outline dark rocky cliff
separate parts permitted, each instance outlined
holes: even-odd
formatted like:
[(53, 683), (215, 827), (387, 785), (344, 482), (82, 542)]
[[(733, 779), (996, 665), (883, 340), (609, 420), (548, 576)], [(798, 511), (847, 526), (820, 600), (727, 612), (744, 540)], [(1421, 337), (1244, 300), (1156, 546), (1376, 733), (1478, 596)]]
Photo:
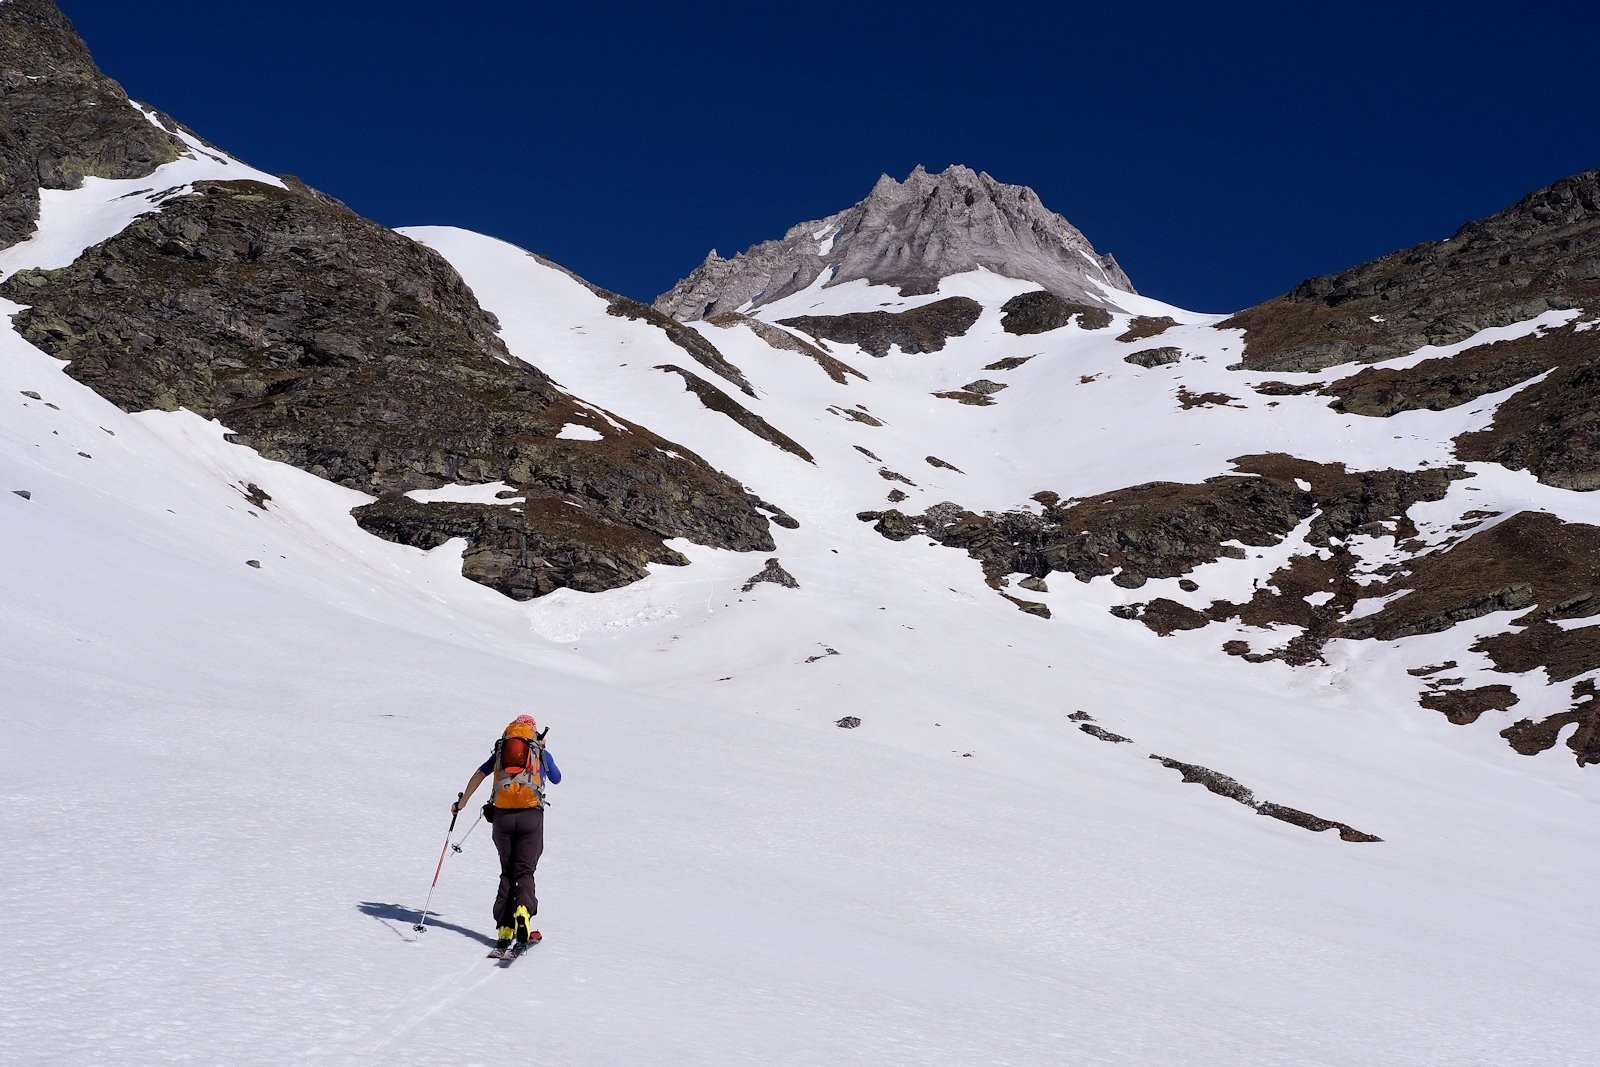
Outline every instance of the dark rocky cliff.
[(0, 249), (31, 236), (39, 214), (39, 189), (75, 189), (86, 175), (108, 178), (142, 177), (163, 163), (177, 159), (187, 148), (176, 136), (155, 126), (131, 104), (121, 87), (101, 73), (69, 21), (52, 0), (12, 0), (0, 5)]
[[(517, 598), (538, 596), (559, 586), (601, 590), (643, 577), (647, 563), (682, 562), (662, 541), (673, 536), (732, 549), (770, 550), (768, 526), (738, 485), (681, 447), (619, 419), (622, 430), (576, 402), (534, 367), (512, 357), (460, 276), (436, 253), (295, 182), (286, 190), (254, 182), (203, 183), (60, 270), (23, 272), (0, 287), (0, 294), (31, 307), (16, 318), (21, 333), (45, 351), (71, 361), (67, 372), (128, 411), (187, 408), (227, 424), (237, 442), (341, 484), (385, 498), (449, 483), (507, 482), (527, 494), (521, 507), (384, 501), (359, 515), (366, 529), (405, 543), (431, 548), (454, 535), (468, 538), (467, 575)], [(558, 438), (567, 424), (582, 424), (605, 436), (597, 442)]]

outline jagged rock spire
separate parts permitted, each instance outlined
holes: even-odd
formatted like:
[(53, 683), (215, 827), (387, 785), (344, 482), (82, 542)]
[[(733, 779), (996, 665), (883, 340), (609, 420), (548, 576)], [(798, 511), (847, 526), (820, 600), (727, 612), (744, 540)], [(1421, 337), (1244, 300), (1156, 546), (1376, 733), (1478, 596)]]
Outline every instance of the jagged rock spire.
[(1061, 216), (1046, 209), (1031, 188), (1003, 183), (958, 164), (934, 175), (918, 165), (903, 183), (883, 174), (864, 201), (838, 214), (792, 227), (781, 240), (761, 243), (729, 260), (712, 253), (699, 268), (655, 302), (657, 308), (685, 321), (772, 302), (805, 288), (829, 271), (827, 285), (860, 279), (899, 286), (904, 294), (933, 292), (941, 278), (980, 267), (1011, 277), (1032, 281), (1065, 298), (1109, 307), (1112, 303), (1094, 282), (1131, 293), (1132, 285), (1111, 256), (1097, 254), (1084, 235)]

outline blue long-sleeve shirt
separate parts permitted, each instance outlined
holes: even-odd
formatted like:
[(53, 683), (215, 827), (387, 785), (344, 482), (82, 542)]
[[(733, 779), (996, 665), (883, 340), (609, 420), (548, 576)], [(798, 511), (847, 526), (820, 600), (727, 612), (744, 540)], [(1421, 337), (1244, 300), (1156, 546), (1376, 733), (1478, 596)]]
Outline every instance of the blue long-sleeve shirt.
[[(543, 779), (552, 784), (559, 784), (562, 778), (561, 773), (548, 749), (543, 749), (541, 756), (541, 766)], [(479, 767), (479, 774), (488, 777), (493, 775), (495, 756), (492, 751), (490, 757)]]

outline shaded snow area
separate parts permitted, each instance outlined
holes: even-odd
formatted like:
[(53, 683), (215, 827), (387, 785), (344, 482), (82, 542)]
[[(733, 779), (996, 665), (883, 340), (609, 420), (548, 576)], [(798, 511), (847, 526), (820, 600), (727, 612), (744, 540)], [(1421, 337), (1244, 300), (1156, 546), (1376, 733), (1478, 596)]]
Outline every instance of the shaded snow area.
[[(963, 294), (985, 306), (973, 328), (939, 352), (879, 358), (837, 343), (828, 352), (864, 375), (840, 384), (809, 354), (770, 347), (749, 325), (695, 325), (753, 383), (753, 398), (718, 379), (725, 393), (812, 452), (815, 464), (755, 437), (657, 368), (690, 358), (654, 326), (608, 315), (601, 297), (515, 248), (457, 230), (407, 230), (448, 256), (501, 324), (508, 346), (585, 399), (699, 454), (798, 520), (770, 553), (742, 555), (673, 542), (691, 562), (620, 590), (515, 603), (460, 577), (461, 540), (424, 552), (367, 536), (348, 514), (367, 498), (223, 441), (226, 428), (186, 412), (124, 415), (11, 332), (0, 333), (0, 829), (7, 875), (0, 883), (0, 1044), (6, 1063), (490, 1063), (504, 1059), (504, 1032), (530, 1034), (536, 1061), (566, 1064), (1577, 1064), (1600, 1058), (1596, 826), (1600, 777), (1555, 753), (1521, 758), (1495, 734), (1416, 708), (1408, 666), (1455, 657), (1502, 617), (1393, 643), (1335, 642), (1325, 665), (1297, 668), (1219, 655), (1219, 626), (1162, 637), (1107, 610), (1154, 594), (1051, 574), (1048, 620), (1021, 613), (988, 586), (973, 559), (919, 537), (892, 543), (855, 516), (899, 488), (913, 513), (945, 499), (976, 509), (1025, 507), (1038, 489), (1083, 496), (1158, 478), (1199, 480), (1275, 440), (1306, 458), (1385, 466), (1448, 462), (1448, 435), (1490, 418), (1495, 400), (1371, 421), (1329, 412), (1324, 397), (1257, 397), (1217, 321), (1132, 296), (1118, 304), (1178, 322), (1156, 341), (1119, 345), (1126, 314), (1105, 331), (1003, 332), (998, 307), (1028, 286), (979, 271), (915, 299), (856, 283), (795, 294), (761, 318), (909, 307)], [(488, 829), (460, 819), (433, 898), (433, 928), (414, 934), (457, 793), (511, 716), (535, 714), (566, 777), (552, 791), (538, 892), (544, 943), (508, 970), (485, 959), (497, 865)], [(1594, 504), (1497, 468), (1416, 511), (1424, 537), (1474, 508), (1514, 500), (1595, 522)], [(1383, 840), (1356, 844), (1274, 820), (1183, 780), (1151, 754), (1224, 772), (1266, 800), (1348, 823)], [(1245, 590), (1303, 544), (1304, 533), (1193, 573), (1208, 597)], [(411, 493), (417, 499), (516, 504), (496, 484)], [(986, 408), (934, 397), (983, 376), (1009, 385)], [(1182, 347), (1178, 364), (1144, 369), (1121, 357), (1150, 343)], [(799, 583), (742, 588), (770, 554)], [(1229, 393), (1239, 404), (1179, 408), (1178, 387)], [(114, 222), (35, 239), (69, 248)], [(1132, 744), (1107, 743), (1079, 729), (1083, 715)]]

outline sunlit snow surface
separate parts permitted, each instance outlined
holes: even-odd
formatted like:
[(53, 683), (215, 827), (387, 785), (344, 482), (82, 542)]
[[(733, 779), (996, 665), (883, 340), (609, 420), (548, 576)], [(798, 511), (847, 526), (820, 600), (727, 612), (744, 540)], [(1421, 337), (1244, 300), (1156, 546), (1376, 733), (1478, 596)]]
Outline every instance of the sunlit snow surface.
[[(773, 534), (799, 589), (743, 585), (765, 559), (674, 543), (693, 563), (602, 596), (563, 592), (520, 606), (460, 577), (460, 541), (426, 553), (364, 535), (347, 514), (367, 498), (223, 442), (224, 428), (189, 413), (123, 415), (9, 331), (0, 342), (0, 802), (0, 1046), (8, 1063), (500, 1063), (507, 1021), (534, 1046), (519, 1058), (561, 1064), (1569, 1064), (1600, 1056), (1595, 897), (1600, 780), (1559, 751), (1529, 760), (1509, 751), (1489, 720), (1465, 729), (1416, 707), (1407, 666), (1456, 658), (1467, 672), (1485, 665), (1464, 651), (1502, 615), (1399, 643), (1330, 645), (1331, 666), (1298, 670), (1219, 655), (1220, 641), (1261, 632), (1217, 626), (1164, 639), (1107, 613), (1113, 605), (1182, 593), (1171, 580), (1133, 591), (1051, 575), (1050, 621), (1023, 615), (985, 586), (975, 562), (920, 538), (896, 545), (854, 517), (899, 485), (912, 512), (947, 498), (976, 509), (1025, 506), (1038, 489), (1079, 496), (1158, 478), (1192, 480), (1230, 471), (1229, 458), (1280, 446), (1308, 458), (1377, 466), (1449, 462), (1449, 437), (1489, 420), (1495, 401), (1374, 421), (1331, 413), (1317, 397), (1257, 397), (1216, 321), (1129, 296), (1127, 307), (1180, 321), (1157, 341), (1117, 344), (1124, 325), (1016, 338), (1000, 330), (998, 306), (1028, 285), (977, 272), (923, 299), (853, 284), (795, 294), (762, 318), (907, 306), (958, 293), (981, 300), (984, 317), (942, 353), (879, 358), (831, 346), (871, 381), (838, 385), (806, 355), (771, 349), (747, 328), (698, 327), (754, 382), (757, 398), (729, 394), (813, 452), (814, 466), (752, 437), (655, 367), (687, 356), (649, 326), (610, 316), (593, 292), (512, 247), (457, 230), (407, 231), (446, 254), (501, 323), (508, 346), (588, 401), (692, 449), (801, 521)], [(545, 943), (507, 972), (483, 959), (497, 863), (482, 825), (444, 863), (430, 933), (411, 933), (445, 835), (447, 807), (508, 717), (537, 715), (566, 776), (553, 790), (539, 890)], [(1434, 541), (1462, 510), (1535, 507), (1595, 522), (1597, 503), (1494, 467), (1416, 514)], [(1350, 823), (1386, 840), (1361, 846), (1287, 826), (1178, 780), (1150, 752), (1230, 773), (1263, 798)], [(1295, 538), (1194, 573), (1206, 599), (1236, 595), (1303, 546)], [(65, 255), (113, 223), (49, 215), (35, 258)], [(983, 376), (1010, 385), (985, 409), (932, 397)], [(1156, 343), (1185, 349), (1179, 365), (1143, 370), (1121, 356)], [(1236, 396), (1238, 406), (1177, 409), (1177, 386)], [(1097, 742), (1067, 717), (1082, 708), (1133, 745)], [(492, 485), (448, 488), (430, 498), (501, 502)], [(886, 424), (874, 429), (828, 411), (859, 405)], [(1012, 372), (984, 367), (1031, 354)]]

